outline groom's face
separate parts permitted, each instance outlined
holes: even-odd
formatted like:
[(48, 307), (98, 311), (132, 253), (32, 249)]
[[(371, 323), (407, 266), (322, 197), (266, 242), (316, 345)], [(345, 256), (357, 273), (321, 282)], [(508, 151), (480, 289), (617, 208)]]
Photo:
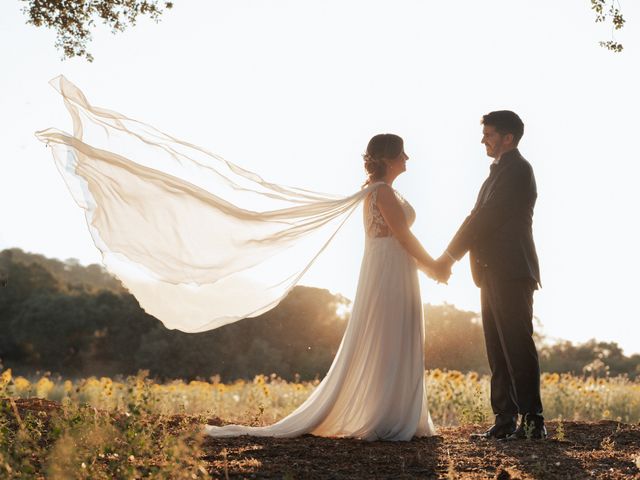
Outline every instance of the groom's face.
[(485, 145), (486, 151), (488, 156), (494, 158), (498, 158), (505, 150), (507, 143), (510, 143), (506, 137), (509, 135), (503, 135), (496, 131), (496, 127), (489, 125), (483, 125), (483, 135), (481, 143)]

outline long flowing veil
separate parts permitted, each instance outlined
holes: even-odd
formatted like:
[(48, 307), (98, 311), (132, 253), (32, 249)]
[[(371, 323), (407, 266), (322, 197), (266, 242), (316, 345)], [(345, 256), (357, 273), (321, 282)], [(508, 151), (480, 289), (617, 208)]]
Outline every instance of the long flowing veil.
[(36, 132), (36, 137), (51, 147), (56, 164), (77, 204), (84, 210), (89, 231), (107, 269), (119, 278), (146, 311), (160, 320), (169, 328), (190, 332), (210, 330), (243, 318), (256, 316), (274, 307), (299, 280), (373, 186), (346, 197), (341, 197), (273, 184), (205, 149), (170, 136), (146, 124), (112, 111), (91, 105), (80, 90), (62, 75), (49, 82), (62, 96), (73, 123), (73, 135), (51, 128)]

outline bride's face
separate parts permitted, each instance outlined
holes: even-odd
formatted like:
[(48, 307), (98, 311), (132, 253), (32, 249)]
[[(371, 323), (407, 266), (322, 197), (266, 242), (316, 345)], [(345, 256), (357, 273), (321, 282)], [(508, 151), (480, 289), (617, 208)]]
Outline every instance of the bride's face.
[(386, 161), (387, 165), (387, 170), (391, 173), (398, 175), (406, 170), (406, 162), (409, 158), (403, 150), (396, 158), (390, 159)]

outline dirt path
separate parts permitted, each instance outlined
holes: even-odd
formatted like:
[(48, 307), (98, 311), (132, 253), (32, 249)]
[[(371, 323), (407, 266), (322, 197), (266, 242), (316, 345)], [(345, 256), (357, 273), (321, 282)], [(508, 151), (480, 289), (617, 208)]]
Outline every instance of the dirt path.
[(472, 426), (453, 428), (441, 428), (439, 437), (416, 439), (410, 442), (369, 442), (320, 438), (309, 436), (296, 439), (262, 439), (245, 437), (230, 439), (207, 439), (204, 446), (212, 475), (225, 479), (225, 464), (229, 478), (352, 479), (454, 478), (467, 479), (584, 479), (591, 478), (614, 479), (640, 479), (640, 438), (640, 425), (619, 425), (615, 422), (604, 421), (596, 423), (563, 422), (565, 440), (554, 440), (558, 425), (555, 421), (548, 424), (551, 440), (510, 442), (470, 441), (469, 433), (480, 430)]

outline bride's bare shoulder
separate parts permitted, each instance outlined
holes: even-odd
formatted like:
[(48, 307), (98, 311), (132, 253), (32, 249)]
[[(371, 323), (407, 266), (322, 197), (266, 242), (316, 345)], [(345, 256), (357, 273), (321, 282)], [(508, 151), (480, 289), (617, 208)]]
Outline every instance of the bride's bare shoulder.
[(377, 198), (379, 204), (381, 202), (386, 204), (393, 203), (398, 203), (397, 193), (391, 186), (385, 183), (380, 184), (376, 189), (377, 193)]

